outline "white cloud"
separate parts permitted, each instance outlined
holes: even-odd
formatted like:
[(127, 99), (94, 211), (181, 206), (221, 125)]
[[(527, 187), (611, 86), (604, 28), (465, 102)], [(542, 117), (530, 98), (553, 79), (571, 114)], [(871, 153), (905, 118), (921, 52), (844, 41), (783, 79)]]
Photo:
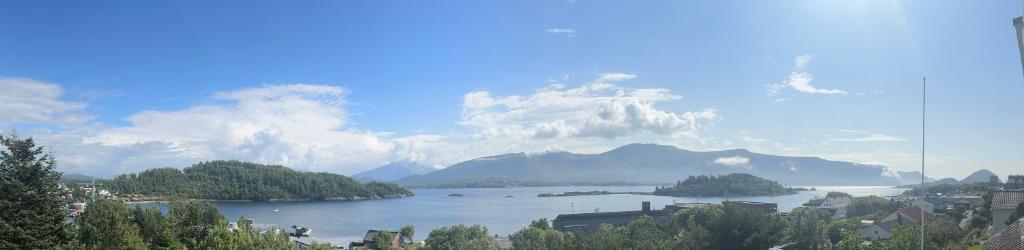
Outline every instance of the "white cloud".
[[(398, 148), (409, 158), (419, 158), (407, 151), (418, 146), (417, 138), (390, 138), (388, 133), (366, 131), (347, 126), (345, 90), (334, 86), (302, 84), (257, 87), (218, 93), (213, 96), (214, 104), (196, 105), (185, 109), (161, 111), (143, 111), (127, 117), (128, 126), (96, 128), (81, 134), (79, 144), (98, 146), (114, 154), (118, 152), (131, 152), (116, 159), (125, 159), (113, 165), (123, 165), (135, 162), (145, 162), (133, 167), (148, 168), (169, 158), (174, 158), (176, 163), (220, 159), (234, 159), (282, 165), (305, 170), (350, 173), (356, 170), (370, 167), (395, 159)], [(70, 155), (82, 159), (69, 161), (87, 163), (89, 155)]]
[(0, 78), (0, 124), (27, 123), (72, 124), (78, 124), (88, 121), (92, 118), (82, 112), (86, 104), (68, 102), (61, 99), (64, 90), (57, 85), (26, 78)]
[[(497, 96), (485, 91), (465, 93), (459, 129), (443, 134), (420, 133), (398, 136), (390, 132), (366, 130), (353, 126), (348, 116), (346, 90), (335, 86), (308, 84), (271, 85), (218, 92), (194, 105), (178, 109), (141, 111), (125, 117), (126, 126), (99, 123), (81, 124), (56, 130), (38, 129), (29, 133), (44, 144), (53, 146), (63, 171), (106, 176), (158, 167), (184, 167), (200, 161), (230, 159), (282, 165), (301, 170), (351, 174), (395, 160), (414, 160), (437, 165), (447, 165), (474, 158), (512, 152), (567, 151), (582, 153), (597, 153), (632, 142), (653, 142), (677, 145), (703, 141), (699, 136), (719, 117), (714, 109), (685, 112), (669, 111), (656, 106), (680, 100), (680, 96), (659, 88), (636, 89), (616, 86), (613, 82), (635, 79), (635, 75), (623, 73), (605, 73), (590, 83), (575, 87), (560, 86), (540, 89), (523, 96)], [(38, 121), (51, 121), (68, 115), (62, 114)]]
[(786, 88), (790, 88), (803, 93), (816, 94), (834, 94), (845, 95), (849, 93), (841, 89), (831, 89), (817, 88), (811, 85), (814, 77), (805, 69), (812, 59), (812, 55), (802, 55), (794, 58), (794, 68), (790, 73), (786, 80), (781, 83), (768, 85), (768, 92), (770, 96), (776, 95)]
[(546, 33), (565, 36), (570, 37), (574, 36), (577, 32), (576, 30), (568, 28), (550, 28), (545, 30)]
[(636, 78), (636, 75), (632, 74), (616, 72), (613, 72), (609, 73), (603, 73), (599, 75), (599, 77), (596, 82), (600, 83), (620, 81), (629, 80)]
[(716, 158), (713, 162), (716, 164), (728, 166), (732, 167), (743, 166), (747, 166), (749, 163), (749, 158), (744, 157), (740, 156), (733, 156), (731, 157), (722, 157)]
[(648, 133), (673, 136), (677, 138), (696, 138), (700, 129), (708, 127), (717, 117), (716, 111), (709, 109), (698, 111), (678, 113), (666, 111), (655, 107), (655, 103), (682, 99), (666, 89), (634, 89), (615, 86), (609, 82), (633, 79), (635, 75), (619, 73), (603, 74), (593, 83), (570, 89), (542, 89), (529, 96), (492, 96), (490, 92), (478, 91), (469, 93), (464, 96), (463, 108), (461, 124), (475, 130), (475, 135), (480, 138), (505, 137), (520, 139), (534, 138), (539, 139), (573, 137), (584, 137), (613, 139), (620, 137)]
[(907, 139), (898, 137), (880, 134), (870, 134), (872, 135), (862, 137), (850, 138), (835, 138), (830, 141), (838, 142), (895, 142), (904, 141)]

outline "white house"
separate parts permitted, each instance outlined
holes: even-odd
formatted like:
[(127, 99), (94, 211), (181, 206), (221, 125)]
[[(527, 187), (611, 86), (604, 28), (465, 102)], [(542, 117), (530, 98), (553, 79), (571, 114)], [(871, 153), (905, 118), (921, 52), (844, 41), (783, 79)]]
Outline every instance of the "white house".
[(847, 214), (847, 208), (852, 201), (852, 197), (847, 197), (829, 197), (824, 200), (818, 207), (826, 210), (832, 212), (833, 218), (841, 219), (846, 218)]

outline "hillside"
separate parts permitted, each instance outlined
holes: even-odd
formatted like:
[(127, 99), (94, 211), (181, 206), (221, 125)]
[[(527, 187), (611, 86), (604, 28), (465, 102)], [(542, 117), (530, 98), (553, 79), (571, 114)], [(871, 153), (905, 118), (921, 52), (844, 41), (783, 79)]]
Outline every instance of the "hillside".
[(96, 181), (100, 181), (103, 179), (87, 175), (75, 173), (64, 173), (59, 180), (60, 182), (65, 183), (87, 183), (92, 181), (95, 179)]
[(749, 174), (727, 174), (729, 175), (715, 176), (704, 175), (698, 176), (690, 176), (686, 179), (678, 182), (673, 186), (661, 187), (657, 187), (653, 193), (655, 195), (687, 197), (755, 196), (767, 196), (791, 194), (795, 194), (796, 192), (781, 185), (776, 182), (757, 177)]
[(962, 183), (967, 184), (980, 183), (985, 183), (989, 182), (991, 177), (996, 175), (992, 172), (986, 169), (982, 169), (975, 172), (966, 177), (959, 182)]
[(425, 187), (463, 186), (467, 183), (499, 183), (504, 186), (527, 183), (531, 185), (556, 184), (649, 184), (658, 185), (669, 184), (690, 175), (722, 175), (732, 173), (746, 173), (777, 181), (786, 185), (879, 185), (894, 186), (897, 182), (910, 183), (921, 175), (916, 172), (900, 172), (898, 178), (886, 173), (882, 167), (837, 161), (832, 161), (814, 157), (794, 157), (760, 154), (741, 149), (705, 152), (695, 152), (669, 146), (650, 144), (630, 144), (599, 154), (577, 154), (565, 152), (555, 152), (539, 154), (516, 153), (480, 158), (459, 163), (446, 168), (423, 175), (406, 177), (396, 182), (405, 186)]
[(150, 169), (139, 173), (123, 174), (105, 182), (106, 187), (118, 194), (138, 194), (150, 196), (175, 197), (198, 199), (227, 200), (255, 200), (259, 201), (278, 200), (352, 200), (412, 196), (411, 192), (399, 186), (374, 182), (363, 184), (345, 176), (328, 173), (299, 172), (282, 166), (257, 164), (237, 161), (213, 161), (199, 163), (181, 170), (173, 168), (162, 168)]
[(352, 176), (352, 178), (361, 181), (393, 181), (410, 176), (428, 173), (436, 170), (436, 168), (413, 161), (399, 161), (397, 162), (392, 162), (382, 166), (359, 173)]

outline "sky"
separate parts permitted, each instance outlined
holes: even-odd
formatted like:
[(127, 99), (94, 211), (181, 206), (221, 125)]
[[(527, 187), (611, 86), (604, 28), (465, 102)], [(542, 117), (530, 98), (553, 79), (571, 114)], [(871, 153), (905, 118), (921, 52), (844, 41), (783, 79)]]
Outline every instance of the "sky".
[(5, 1), (0, 4), (0, 131), (33, 137), (55, 153), (62, 171), (106, 177), (158, 167), (185, 167), (203, 160), (232, 159), (283, 165), (301, 170), (353, 174), (393, 161), (412, 160), (440, 167), (480, 157), (506, 153), (562, 151), (596, 154), (629, 143), (657, 143), (698, 151), (744, 148), (758, 153), (813, 157), (878, 165), (904, 172), (921, 168), (921, 78), (927, 77), (926, 175), (961, 178), (982, 167), (1003, 176), (1021, 172), (1024, 146), (1024, 77), (1011, 19), (1024, 13), (1020, 1), (573, 1), (326, 1), (282, 2), (222, 1)]

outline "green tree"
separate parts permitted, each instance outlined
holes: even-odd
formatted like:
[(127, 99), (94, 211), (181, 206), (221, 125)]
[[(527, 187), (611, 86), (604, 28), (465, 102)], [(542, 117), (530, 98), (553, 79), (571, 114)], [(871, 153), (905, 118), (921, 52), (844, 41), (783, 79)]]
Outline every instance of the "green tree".
[(747, 209), (733, 205), (710, 205), (689, 209), (684, 212), (688, 218), (688, 222), (679, 239), (674, 243), (674, 248), (691, 249), (766, 249), (779, 243), (782, 239), (786, 224), (777, 216)]
[(494, 250), (499, 249), (498, 245), (495, 239), (489, 235), (486, 227), (478, 225), (467, 226), (459, 224), (454, 226), (444, 227), (431, 231), (426, 240), (425, 249), (431, 250), (466, 249), (489, 250)]
[(184, 247), (179, 243), (175, 237), (169, 221), (166, 219), (158, 208), (143, 208), (137, 205), (132, 211), (132, 219), (134, 223), (139, 228), (139, 233), (143, 240), (150, 249), (180, 249)]
[(52, 249), (66, 241), (65, 220), (67, 201), (67, 192), (57, 185), (62, 173), (56, 171), (56, 161), (52, 153), (45, 151), (43, 147), (36, 145), (32, 137), (23, 139), (12, 133), (11, 135), (0, 135), (0, 195), (0, 249)]
[(371, 249), (382, 250), (392, 250), (392, 246), (391, 244), (394, 239), (394, 235), (387, 230), (381, 230), (373, 239), (373, 245), (370, 246)]
[(661, 225), (648, 216), (643, 216), (639, 219), (631, 222), (627, 224), (619, 230), (626, 240), (624, 244), (635, 249), (666, 249), (670, 244), (671, 235), (666, 225)]
[(625, 236), (621, 234), (610, 224), (600, 224), (596, 230), (588, 234), (582, 234), (577, 237), (573, 248), (580, 249), (608, 250), (619, 249), (625, 249), (626, 247), (624, 243), (626, 241)]
[(572, 248), (569, 242), (571, 238), (566, 234), (550, 228), (547, 224), (547, 219), (534, 220), (531, 226), (521, 230), (511, 235), (511, 241), (514, 249), (538, 250), (541, 249), (568, 249)]
[(89, 202), (88, 208), (80, 217), (75, 220), (75, 225), (78, 230), (76, 242), (88, 249), (148, 249), (140, 234), (138, 228), (131, 219), (131, 211), (121, 202), (113, 200), (99, 199)]
[(412, 243), (414, 238), (415, 230), (415, 228), (411, 225), (406, 225), (399, 230), (399, 232), (405, 243)]
[(540, 218), (542, 219), (535, 220), (531, 222), (530, 227), (532, 227), (542, 229), (551, 229), (551, 226), (549, 222), (546, 218)]
[(168, 215), (173, 229), (178, 240), (190, 249), (195, 249), (206, 240), (210, 230), (218, 226), (225, 226), (226, 222), (222, 215), (216, 207), (209, 203), (205, 202), (174, 200), (170, 203)]
[(801, 207), (793, 210), (788, 216), (789, 224), (786, 233), (786, 237), (791, 244), (789, 248), (796, 249), (821, 249), (826, 248), (830, 242), (824, 230), (826, 224), (831, 220), (831, 216), (822, 209)]

